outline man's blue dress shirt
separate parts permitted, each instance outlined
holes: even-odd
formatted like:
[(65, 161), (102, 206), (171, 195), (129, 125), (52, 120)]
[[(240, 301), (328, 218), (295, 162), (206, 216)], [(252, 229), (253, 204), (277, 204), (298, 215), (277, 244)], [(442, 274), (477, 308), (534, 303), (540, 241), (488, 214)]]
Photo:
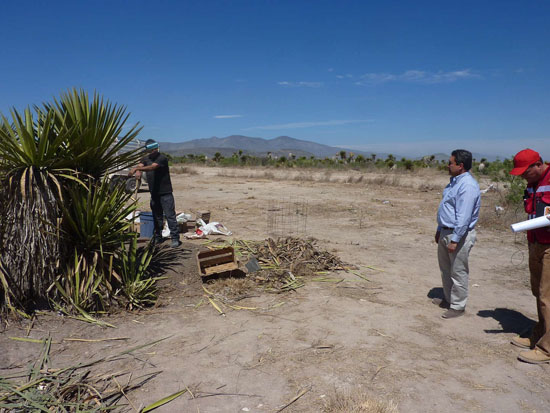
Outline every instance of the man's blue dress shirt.
[(445, 188), (443, 192), (443, 197), (439, 206), (437, 217), (438, 225), (438, 232), (443, 227), (453, 228), (453, 233), (450, 241), (458, 243), (468, 230), (472, 230), (475, 226), (478, 220), (480, 208), (480, 191), (478, 183), (468, 171), (463, 174), (450, 178), (450, 182)]

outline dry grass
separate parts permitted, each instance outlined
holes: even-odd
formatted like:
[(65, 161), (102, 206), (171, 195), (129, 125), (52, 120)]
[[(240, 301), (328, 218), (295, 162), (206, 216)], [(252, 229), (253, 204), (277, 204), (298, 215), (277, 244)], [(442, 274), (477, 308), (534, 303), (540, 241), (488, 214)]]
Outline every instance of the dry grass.
[(478, 227), (500, 231), (510, 231), (510, 225), (513, 223), (525, 220), (526, 216), (523, 209), (523, 205), (511, 205), (507, 204), (503, 194), (498, 190), (487, 192), (486, 194), (482, 194), (481, 207), (478, 223)]
[(327, 401), (323, 411), (326, 413), (399, 413), (397, 406), (393, 401), (380, 401), (372, 398), (365, 394), (358, 392), (347, 392), (343, 393), (337, 393)]
[(361, 171), (350, 170), (312, 169), (268, 169), (259, 167), (257, 168), (224, 168), (216, 171), (215, 175), (221, 177), (255, 179), (266, 179), (272, 181), (287, 181), (327, 183), (361, 185), (366, 186), (370, 185), (384, 187), (399, 187), (419, 189), (423, 191), (442, 190), (448, 181), (447, 176), (444, 172), (429, 168), (412, 171), (396, 171), (381, 169)]
[(393, 173), (389, 173), (385, 174), (376, 174), (375, 176), (371, 176), (367, 177), (366, 181), (367, 183), (379, 186), (388, 186), (397, 187), (402, 186), (402, 180), (400, 175)]
[(195, 169), (191, 167), (187, 166), (177, 166), (171, 168), (171, 173), (178, 174), (197, 175), (198, 173), (199, 172)]
[(208, 284), (208, 289), (214, 293), (229, 299), (237, 299), (249, 295), (251, 291), (256, 290), (257, 285), (253, 279), (248, 277), (238, 278), (228, 277), (230, 278), (217, 279)]

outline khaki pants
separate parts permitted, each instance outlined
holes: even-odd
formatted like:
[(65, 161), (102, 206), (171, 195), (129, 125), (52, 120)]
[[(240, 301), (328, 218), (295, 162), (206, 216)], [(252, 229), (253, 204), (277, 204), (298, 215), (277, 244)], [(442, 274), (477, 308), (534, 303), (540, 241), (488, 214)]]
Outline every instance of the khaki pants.
[(538, 321), (533, 330), (532, 337), (536, 343), (536, 347), (546, 354), (550, 356), (550, 244), (540, 244), (535, 242), (529, 244), (529, 263), (531, 287), (533, 294), (536, 298), (538, 317)]
[(476, 240), (476, 233), (475, 229), (467, 232), (458, 243), (457, 248), (453, 254), (448, 252), (447, 247), (451, 240), (452, 230), (441, 229), (438, 247), (438, 260), (441, 273), (442, 283), (445, 300), (450, 304), (450, 308), (457, 310), (464, 310), (468, 296), (469, 269), (468, 260), (470, 251)]

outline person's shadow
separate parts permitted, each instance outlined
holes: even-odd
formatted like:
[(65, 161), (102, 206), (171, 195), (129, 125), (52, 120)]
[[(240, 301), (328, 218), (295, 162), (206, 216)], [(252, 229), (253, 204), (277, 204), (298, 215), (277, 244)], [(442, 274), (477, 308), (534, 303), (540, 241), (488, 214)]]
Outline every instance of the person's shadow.
[(493, 310), (480, 310), (477, 314), (478, 316), (486, 318), (491, 317), (498, 321), (502, 328), (503, 329), (484, 330), (485, 332), (490, 334), (509, 333), (516, 333), (523, 337), (528, 337), (532, 329), (537, 322), (517, 311), (506, 308), (496, 308)]
[[(501, 324), (502, 329), (483, 330), (488, 334), (511, 333), (519, 334), (521, 336), (529, 336), (530, 332), (536, 323), (537, 322), (519, 312), (508, 308), (496, 308), (493, 310), (482, 310), (478, 311), (477, 316), (485, 318), (493, 318)], [(437, 288), (432, 288), (427, 295), (429, 299), (437, 298), (444, 299), (443, 289), (439, 287)]]
[(441, 299), (445, 299), (444, 298), (443, 288), (439, 287), (434, 287), (428, 292), (427, 297), (431, 299), (437, 298)]

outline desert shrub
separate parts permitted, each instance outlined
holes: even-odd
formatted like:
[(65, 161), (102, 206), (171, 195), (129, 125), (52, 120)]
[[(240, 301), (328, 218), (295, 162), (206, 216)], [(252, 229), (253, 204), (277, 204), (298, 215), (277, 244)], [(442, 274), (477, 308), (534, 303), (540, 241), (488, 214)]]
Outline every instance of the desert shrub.
[(497, 159), (496, 161), (490, 162), (485, 162), (485, 167), (481, 170), (478, 168), (474, 167), (472, 171), (478, 179), (483, 178), (489, 179), (491, 181), (501, 184), (504, 190), (503, 195), (503, 203), (512, 207), (520, 205), (523, 199), (524, 191), (526, 184), (524, 180), (520, 177), (508, 174), (513, 167), (513, 161), (510, 159), (506, 159), (502, 161)]

